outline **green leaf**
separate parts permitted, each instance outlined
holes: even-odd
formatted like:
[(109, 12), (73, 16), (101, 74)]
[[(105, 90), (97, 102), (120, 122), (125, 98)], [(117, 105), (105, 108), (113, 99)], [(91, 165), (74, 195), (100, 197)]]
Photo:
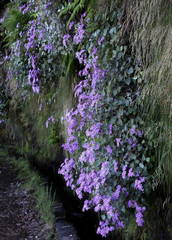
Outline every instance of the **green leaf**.
[(111, 35), (116, 33), (117, 31), (116, 27), (112, 27), (114, 28), (111, 28), (109, 32)]
[(140, 167), (143, 169), (144, 167), (143, 163), (140, 163), (139, 166)]
[(128, 85), (130, 85), (131, 81), (131, 79), (129, 78), (127, 79), (125, 79), (125, 83)]
[(133, 67), (130, 67), (127, 72), (129, 75), (133, 73), (134, 71)]

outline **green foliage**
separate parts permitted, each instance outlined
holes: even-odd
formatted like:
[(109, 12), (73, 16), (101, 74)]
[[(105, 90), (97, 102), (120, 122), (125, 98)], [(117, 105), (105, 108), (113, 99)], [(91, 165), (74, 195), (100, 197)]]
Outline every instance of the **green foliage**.
[[(107, 18), (108, 13), (92, 16), (91, 23), (86, 19), (84, 23), (86, 31), (84, 38), (79, 44), (77, 50), (82, 55), (77, 59), (81, 62), (79, 70), (84, 69), (79, 72), (80, 76), (85, 76), (81, 79), (89, 79), (91, 83), (87, 83), (78, 95), (79, 104), (67, 114), (69, 120), (67, 123), (69, 136), (64, 147), (70, 156), (62, 166), (61, 174), (65, 174), (66, 181), (68, 168), (70, 173), (70, 181), (79, 198), (82, 198), (82, 194), (87, 193), (87, 188), (83, 188), (84, 180), (81, 184), (83, 178), (87, 179), (91, 178), (91, 174), (100, 175), (104, 165), (107, 164), (107, 174), (102, 173), (105, 184), (99, 186), (97, 182), (102, 180), (97, 179), (92, 181), (92, 187), (88, 191), (88, 197), (86, 201), (90, 200), (89, 207), (97, 208), (96, 212), (100, 211), (100, 219), (107, 222), (108, 226), (115, 226), (116, 223), (111, 218), (105, 210), (101, 211), (100, 205), (96, 206), (93, 199), (98, 196), (101, 200), (102, 194), (110, 199), (118, 184), (126, 187), (128, 193), (127, 198), (121, 196), (115, 201), (109, 204), (111, 209), (117, 209), (120, 213), (120, 217), (127, 225), (128, 223), (130, 214), (134, 214), (128, 208), (127, 199), (136, 199), (139, 205), (145, 204), (141, 192), (137, 191), (133, 181), (129, 178), (124, 182), (121, 176), (125, 167), (137, 172), (138, 176), (144, 176), (148, 182), (144, 184), (145, 194), (149, 193), (150, 187), (148, 172), (153, 166), (150, 166), (147, 156), (148, 146), (145, 141), (142, 130), (143, 125), (143, 121), (139, 114), (139, 98), (142, 80), (137, 62), (131, 54), (128, 47), (121, 44), (119, 32), (121, 27), (118, 21), (119, 12), (115, 11), (117, 9), (113, 8), (109, 12), (109, 18)], [(95, 106), (90, 104), (92, 97), (92, 91), (99, 96), (101, 100), (97, 100)], [(71, 52), (72, 45), (75, 53), (76, 44), (72, 44), (72, 40), (66, 48), (67, 54)], [(118, 168), (118, 172), (114, 174), (114, 161), (117, 161)], [(85, 145), (88, 145), (91, 152), (91, 158), (87, 151)], [(97, 129), (99, 125), (101, 126), (95, 136), (91, 136)], [(76, 149), (74, 144), (70, 143), (72, 138), (76, 140)], [(108, 129), (110, 125), (114, 134), (109, 134)], [(133, 129), (138, 130), (138, 135), (132, 134)], [(88, 62), (90, 64), (89, 71), (85, 71)], [(76, 127), (72, 127), (72, 121), (77, 122)], [(98, 151), (92, 147), (98, 144)], [(114, 144), (117, 140), (121, 141), (121, 144)], [(110, 147), (110, 154), (107, 153), (107, 147)], [(86, 179), (85, 185), (89, 184)], [(87, 22), (89, 22), (89, 26), (87, 28)], [(94, 60), (94, 66), (91, 65)], [(91, 117), (87, 117), (90, 113)], [(128, 159), (125, 161), (126, 155)], [(95, 23), (92, 27), (92, 22)], [(94, 67), (96, 64), (96, 71)], [(84, 100), (82, 103), (82, 96)]]
[[(38, 73), (38, 78), (42, 79), (40, 86), (45, 93), (49, 92), (50, 88), (58, 85), (58, 77), (57, 72), (60, 74), (63, 70), (59, 63), (61, 54), (63, 48), (61, 45), (61, 39), (63, 24), (59, 24), (59, 20), (55, 7), (53, 12), (51, 10), (51, 14), (47, 14), (47, 11), (50, 11), (46, 9), (46, 3), (40, 4), (37, 5), (38, 9), (36, 11), (34, 4), (30, 6), (31, 9), (28, 13), (22, 14), (18, 9), (15, 2), (12, 3), (7, 17), (4, 24), (7, 30), (7, 39), (9, 36), (9, 40), (11, 49), (10, 59), (8, 62), (8, 67), (11, 78), (9, 82), (13, 82), (13, 88), (15, 83), (15, 85), (19, 86), (18, 92), (21, 91), (22, 98), (27, 98), (32, 90), (32, 86), (28, 82), (29, 75), (32, 70), (32, 65), (31, 63), (33, 59), (32, 57), (36, 57), (36, 69)], [(33, 22), (35, 23), (34, 28), (35, 33), (34, 36), (31, 36), (32, 32)], [(28, 45), (30, 46), (29, 49), (26, 49)]]
[(52, 189), (51, 187), (43, 186), (39, 186), (38, 188), (37, 186), (37, 191), (35, 191), (34, 195), (37, 200), (36, 206), (39, 211), (41, 216), (44, 221), (49, 224), (50, 228), (51, 229), (52, 229), (55, 219), (55, 217), (52, 212), (52, 210), (54, 205), (55, 197), (55, 192), (53, 196), (52, 195)]
[(18, 8), (18, 3), (17, 5), (13, 4), (10, 4), (9, 7), (8, 13), (2, 26), (6, 29), (6, 35), (5, 40), (7, 41), (7, 45), (9, 45), (16, 41), (19, 37), (19, 33), (24, 29), (28, 22), (34, 18), (34, 15), (31, 13), (23, 14)]
[(66, 69), (65, 74), (65, 78), (71, 77), (70, 78), (74, 76), (75, 74), (75, 66), (76, 68), (75, 63), (75, 57), (73, 55), (69, 54), (65, 55), (63, 59), (63, 63)]
[(60, 147), (60, 145), (62, 141), (60, 132), (59, 128), (59, 124), (58, 123), (54, 123), (52, 127), (50, 127), (50, 132), (48, 138), (48, 143), (50, 144), (54, 144), (58, 147), (56, 148)]
[[(70, 16), (67, 22), (67, 26), (76, 16), (77, 18), (77, 14), (78, 16), (80, 12), (81, 13), (83, 9), (87, 9), (88, 6), (90, 10), (91, 8), (92, 10), (93, 4), (94, 2), (94, 5), (96, 1), (92, 0), (74, 0), (73, 2), (65, 3), (63, 7), (60, 12), (59, 16), (61, 17), (62, 16), (68, 15)], [(90, 12), (90, 11), (91, 10), (87, 11)]]

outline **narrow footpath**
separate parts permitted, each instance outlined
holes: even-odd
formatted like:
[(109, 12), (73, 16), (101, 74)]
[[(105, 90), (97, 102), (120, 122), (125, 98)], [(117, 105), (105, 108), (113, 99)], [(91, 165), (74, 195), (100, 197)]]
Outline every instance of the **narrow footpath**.
[[(9, 162), (8, 159), (8, 154), (5, 150), (0, 147), (0, 240), (49, 240), (49, 230), (46, 225), (40, 218), (38, 213), (35, 207), (35, 202), (30, 192), (25, 190), (21, 187), (22, 181), (17, 178), (17, 173)], [(58, 239), (55, 235), (52, 239)]]

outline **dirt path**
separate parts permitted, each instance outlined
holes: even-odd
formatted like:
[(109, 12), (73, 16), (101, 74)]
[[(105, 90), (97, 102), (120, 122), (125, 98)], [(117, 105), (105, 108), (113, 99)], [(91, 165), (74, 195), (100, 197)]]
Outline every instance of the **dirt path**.
[(8, 161), (7, 162), (8, 157), (7, 153), (0, 148), (0, 240), (32, 240), (30, 239), (47, 240), (48, 238), (48, 231), (46, 225), (40, 220), (38, 212), (34, 209), (35, 203), (33, 198), (29, 192), (22, 189), (21, 186), (21, 181), (15, 176), (17, 176), (16, 172)]

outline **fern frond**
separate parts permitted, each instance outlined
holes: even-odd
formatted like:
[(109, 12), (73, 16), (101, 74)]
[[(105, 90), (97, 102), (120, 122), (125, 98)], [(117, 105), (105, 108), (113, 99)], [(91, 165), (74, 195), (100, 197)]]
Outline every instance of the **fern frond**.
[(73, 3), (69, 3), (64, 9), (62, 9), (59, 15), (60, 17), (69, 13), (70, 14), (71, 14), (69, 19), (67, 23), (67, 25), (71, 22), (80, 11), (82, 11), (82, 9), (86, 7), (88, 1), (86, 0), (74, 0), (74, 2)]
[(67, 14), (68, 12), (73, 10), (78, 4), (80, 1), (81, 0), (76, 0), (72, 3), (67, 4), (65, 8), (61, 10), (60, 14), (59, 15), (60, 17)]

